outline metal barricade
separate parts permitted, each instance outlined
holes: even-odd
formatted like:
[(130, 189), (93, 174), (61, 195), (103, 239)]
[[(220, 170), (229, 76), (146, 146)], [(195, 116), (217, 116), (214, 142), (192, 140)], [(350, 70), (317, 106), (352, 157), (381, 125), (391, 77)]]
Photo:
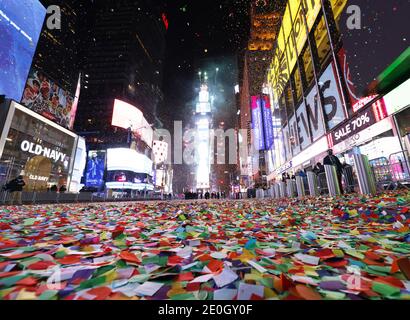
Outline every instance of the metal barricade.
[(324, 172), (317, 174), (318, 181), (317, 179), (317, 184), (319, 192), (322, 195), (329, 194), (329, 191), (326, 178), (326, 173)]
[(93, 193), (89, 192), (81, 192), (78, 194), (77, 201), (78, 202), (91, 202), (93, 199)]
[(407, 155), (403, 152), (399, 152), (397, 153), (391, 154), (388, 158), (384, 157), (379, 158), (369, 161), (373, 175), (376, 181), (376, 185), (379, 190), (395, 190), (399, 188), (405, 188), (410, 189), (410, 168), (409, 161)]
[(0, 195), (1, 203), (4, 204), (9, 203), (10, 199), (11, 199), (11, 195), (10, 192), (6, 191), (1, 191)]
[(345, 192), (347, 193), (351, 193), (358, 192), (358, 181), (355, 174), (352, 166), (345, 166), (343, 169), (342, 184)]
[(278, 183), (277, 182), (274, 186), (275, 193), (275, 197), (276, 199), (280, 199), (281, 197), (280, 188), (280, 184)]
[(305, 195), (304, 178), (300, 176), (296, 176), (296, 186), (298, 198), (303, 198)]
[(408, 158), (404, 152), (400, 152), (389, 155), (389, 159), (390, 169), (392, 176), (393, 181), (395, 181), (400, 186), (404, 187), (409, 188), (410, 180), (410, 167), (409, 163)]
[(291, 179), (289, 179), (286, 184), (287, 196), (291, 198), (295, 197), (296, 193), (296, 184), (295, 180)]
[(367, 194), (374, 195), (376, 192), (376, 182), (367, 156), (360, 154), (355, 154), (353, 158), (358, 178), (359, 184), (360, 194)]
[(26, 204), (33, 204), (35, 203), (37, 194), (34, 192), (23, 192), (22, 195), (22, 202)]
[(326, 183), (328, 188), (328, 192), (330, 196), (336, 196), (341, 194), (341, 193), (336, 167), (331, 165), (324, 165), (326, 178)]
[(310, 195), (309, 185), (307, 176), (303, 177), (302, 176), (303, 185), (305, 193), (305, 195)]
[(320, 191), (318, 185), (318, 179), (317, 175), (313, 172), (312, 171), (308, 171), (307, 174), (308, 187), (309, 191), (309, 195), (315, 197), (319, 195), (320, 193)]
[(70, 193), (61, 193), (58, 195), (57, 202), (60, 203), (72, 203), (77, 202), (78, 196), (78, 194)]
[(45, 192), (41, 193), (36, 193), (34, 202), (37, 204), (50, 203), (57, 203), (59, 194), (54, 192)]
[(280, 183), (279, 181), (280, 194), (280, 198), (285, 198), (286, 196), (286, 186), (285, 182), (281, 181)]

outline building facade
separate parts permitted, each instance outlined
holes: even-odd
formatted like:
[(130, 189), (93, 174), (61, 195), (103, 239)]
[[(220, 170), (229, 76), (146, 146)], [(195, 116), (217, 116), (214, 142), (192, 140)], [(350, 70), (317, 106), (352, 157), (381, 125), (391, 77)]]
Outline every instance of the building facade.
[[(373, 65), (372, 70), (360, 70), (360, 66), (352, 63), (360, 52), (358, 34), (348, 28), (346, 12), (350, 2), (346, 0), (313, 0), (311, 1), (288, 1), (275, 46), (274, 55), (270, 65), (266, 72), (265, 91), (269, 93), (272, 105), (273, 121), (275, 130), (274, 149), (269, 152), (268, 171), (268, 182), (278, 180), (283, 172), (294, 173), (300, 169), (310, 170), (318, 162), (322, 161), (328, 149), (333, 148), (335, 153), (345, 162), (351, 164), (353, 152), (360, 152), (368, 156), (373, 167), (377, 167), (379, 163), (406, 163), (407, 154), (405, 150), (407, 132), (404, 123), (409, 120), (404, 109), (409, 103), (404, 94), (408, 81), (386, 94), (370, 93), (365, 89), (394, 59), (385, 62), (385, 57), (377, 57), (382, 53), (375, 50), (377, 43), (373, 46), (365, 40), (368, 46), (366, 50), (374, 51), (375, 58), (362, 55), (363, 65), (370, 59)], [(393, 48), (385, 48), (389, 56), (398, 57), (406, 47), (399, 43)], [(392, 116), (392, 109), (401, 111), (403, 120), (398, 120)], [(408, 175), (408, 168), (401, 167), (401, 175)], [(388, 37), (386, 30), (386, 34), (380, 33), (379, 38)], [(381, 3), (380, 12), (385, 11)]]
[(161, 91), (162, 79), (162, 68), (165, 45), (165, 35), (166, 27), (163, 21), (160, 8), (150, 1), (141, 0), (137, 1), (122, 0), (120, 1), (106, 1), (95, 4), (95, 15), (93, 25), (93, 32), (89, 34), (89, 44), (86, 50), (84, 65), (84, 86), (79, 105), (79, 116), (75, 124), (76, 131), (86, 137), (89, 144), (93, 145), (120, 146), (127, 142), (128, 132), (111, 126), (111, 119), (115, 99), (120, 99), (133, 105), (143, 112), (144, 116), (151, 125), (156, 123), (156, 109), (163, 96)]
[(266, 152), (265, 148), (259, 148), (256, 144), (255, 130), (262, 129), (257, 127), (252, 115), (251, 104), (252, 98), (262, 95), (265, 79), (265, 71), (268, 67), (274, 53), (274, 46), (278, 33), (280, 27), (281, 17), (285, 7), (285, 1), (279, 1), (274, 3), (259, 1), (255, 1), (251, 3), (251, 31), (247, 49), (244, 55), (240, 88), (240, 99), (239, 128), (242, 129), (239, 143), (240, 154), (239, 161), (241, 191), (244, 192), (249, 188), (266, 185), (267, 168), (266, 167)]

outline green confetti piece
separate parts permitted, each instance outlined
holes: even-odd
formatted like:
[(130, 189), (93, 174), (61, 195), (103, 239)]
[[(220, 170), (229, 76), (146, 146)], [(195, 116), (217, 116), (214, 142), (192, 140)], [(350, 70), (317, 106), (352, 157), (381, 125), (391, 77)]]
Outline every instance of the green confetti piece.
[(385, 297), (390, 296), (396, 295), (400, 293), (400, 289), (386, 284), (375, 281), (372, 284), (372, 290), (380, 294)]
[(86, 280), (80, 284), (79, 289), (84, 289), (96, 287), (100, 286), (106, 283), (106, 277), (102, 277), (93, 278), (88, 280)]
[(183, 294), (177, 294), (170, 297), (171, 300), (197, 300), (194, 295), (195, 294), (185, 293)]
[(57, 300), (57, 297), (58, 291), (52, 290), (47, 290), (49, 291), (45, 291), (39, 296), (39, 300)]
[(273, 279), (271, 278), (264, 277), (266, 278), (261, 278), (261, 279), (257, 281), (261, 283), (260, 284), (264, 286), (272, 289), (274, 286)]
[(8, 287), (13, 285), (19, 281), (29, 276), (27, 275), (17, 275), (15, 276), (3, 278), (0, 279), (0, 285)]
[(151, 276), (152, 275), (146, 274), (138, 274), (140, 275), (136, 275), (129, 279), (130, 284), (131, 283), (135, 283), (135, 282), (139, 283), (143, 283), (149, 280)]

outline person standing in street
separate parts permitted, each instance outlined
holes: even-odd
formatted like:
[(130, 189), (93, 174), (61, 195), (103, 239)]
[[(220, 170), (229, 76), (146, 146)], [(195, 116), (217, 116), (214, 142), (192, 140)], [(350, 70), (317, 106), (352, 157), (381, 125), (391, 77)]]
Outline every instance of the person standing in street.
[(331, 165), (336, 167), (336, 170), (338, 182), (340, 189), (341, 194), (343, 194), (344, 193), (342, 183), (342, 179), (343, 167), (338, 157), (334, 156), (332, 148), (328, 150), (328, 155), (324, 158), (323, 163), (325, 165)]
[(22, 205), (22, 193), (23, 189), (26, 184), (23, 178), (21, 175), (16, 178), (10, 181), (6, 186), (6, 190), (10, 192), (11, 193), (11, 197), (10, 204), (13, 205), (16, 201), (18, 205)]

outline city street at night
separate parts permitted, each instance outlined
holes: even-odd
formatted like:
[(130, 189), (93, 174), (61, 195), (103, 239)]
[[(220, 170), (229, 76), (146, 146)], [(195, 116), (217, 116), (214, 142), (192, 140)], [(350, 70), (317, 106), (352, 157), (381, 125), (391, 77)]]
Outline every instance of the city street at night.
[(393, 192), (372, 198), (364, 197), (323, 198), (288, 201), (259, 200), (249, 201), (206, 201), (131, 203), (119, 203), (9, 207), (1, 209), (0, 266), (0, 299), (38, 299), (93, 300), (97, 299), (194, 300), (226, 300), (297, 299), (314, 300), (409, 299), (410, 266), (406, 258), (410, 254), (409, 233), (410, 212), (408, 207), (410, 199), (409, 194)]
[[(68, 317), (98, 318), (97, 313), (114, 312), (114, 319), (130, 315), (144, 319), (200, 319), (233, 317), (237, 320), (277, 317), (282, 306), (288, 319), (309, 315), (308, 307), (324, 317), (347, 311), (352, 304), (363, 305), (363, 320), (382, 309), (394, 315), (399, 306), (410, 300), (410, 57), (409, 0), (0, 0), (0, 317), (4, 317), (3, 306), (10, 306), (14, 312), (27, 311), (30, 319), (38, 306), (42, 314), (59, 319), (67, 303), (77, 305), (67, 309)], [(55, 314), (44, 303), (60, 306)], [(86, 302), (85, 310), (76, 309)]]

